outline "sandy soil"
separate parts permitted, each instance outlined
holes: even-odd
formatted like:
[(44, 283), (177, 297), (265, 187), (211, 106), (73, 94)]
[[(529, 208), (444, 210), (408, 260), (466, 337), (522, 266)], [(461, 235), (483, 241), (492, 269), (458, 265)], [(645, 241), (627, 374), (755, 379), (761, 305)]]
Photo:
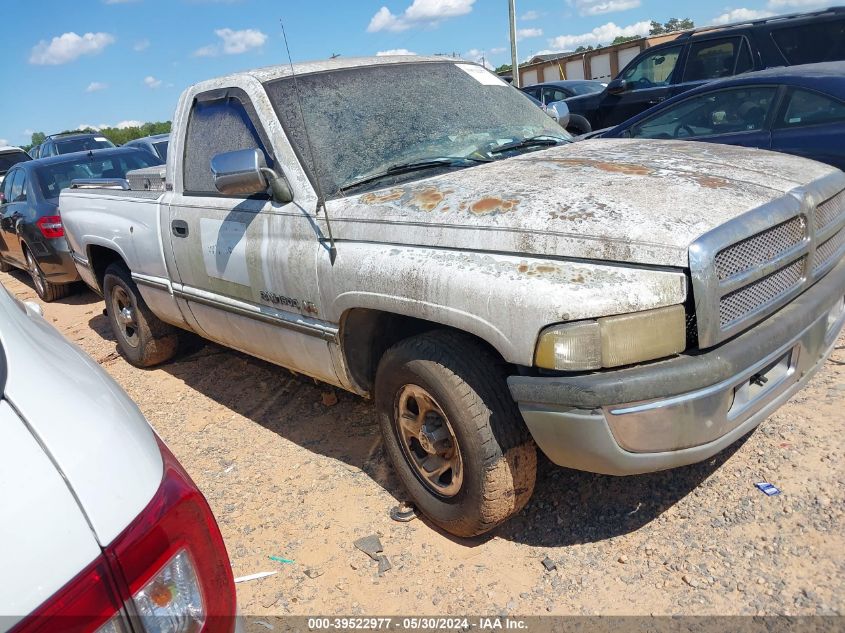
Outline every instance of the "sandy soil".
[[(236, 576), (275, 570), (277, 575), (238, 585), (238, 602), (249, 623), (283, 614), (451, 615), (460, 614), (841, 614), (845, 609), (845, 434), (845, 337), (840, 339), (833, 357), (807, 387), (753, 433), (706, 463), (651, 475), (618, 479), (561, 469), (542, 459), (534, 498), (520, 515), (485, 538), (460, 541), (419, 520), (396, 524), (387, 515), (403, 494), (383, 455), (371, 404), (339, 391), (336, 405), (324, 405), (326, 387), (250, 357), (190, 338), (174, 361), (153, 370), (133, 369), (118, 353), (98, 296), (83, 292), (44, 307), (46, 319), (94, 358), (128, 391), (204, 492), (220, 523)], [(394, 568), (379, 577), (376, 564), (353, 546), (355, 538), (377, 533)], [(0, 275), (1, 282), (20, 299), (36, 298), (28, 276), (15, 272)], [(784, 493), (769, 498), (753, 487), (761, 479), (776, 484)], [(541, 562), (548, 556), (557, 568), (548, 572)], [(289, 564), (268, 559), (269, 555), (291, 560)]]

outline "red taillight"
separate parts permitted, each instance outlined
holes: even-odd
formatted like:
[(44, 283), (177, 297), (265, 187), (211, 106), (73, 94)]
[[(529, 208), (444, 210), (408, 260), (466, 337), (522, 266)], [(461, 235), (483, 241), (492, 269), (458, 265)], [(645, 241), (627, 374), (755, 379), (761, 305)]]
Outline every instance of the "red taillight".
[(92, 633), (104, 625), (103, 631), (127, 631), (119, 617), (111, 620), (125, 603), (138, 632), (171, 631), (181, 633), (229, 633), (234, 629), (236, 605), (234, 581), (222, 536), (205, 498), (166, 446), (159, 442), (164, 465), (164, 476), (158, 491), (145, 509), (104, 551), (104, 555), (13, 629), (13, 633), (50, 633), (61, 631)]
[(60, 215), (55, 215), (53, 216), (44, 216), (37, 220), (36, 224), (44, 237), (49, 239), (56, 238), (64, 237), (64, 231)]
[(94, 631), (110, 619), (123, 605), (114, 586), (106, 558), (100, 556), (78, 575), (15, 627), (9, 633), (85, 633)]

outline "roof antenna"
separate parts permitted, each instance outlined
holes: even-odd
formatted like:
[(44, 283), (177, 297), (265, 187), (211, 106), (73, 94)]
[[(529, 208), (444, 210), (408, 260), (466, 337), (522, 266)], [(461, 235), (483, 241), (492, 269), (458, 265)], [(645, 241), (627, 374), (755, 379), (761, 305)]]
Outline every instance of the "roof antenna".
[[(317, 213), (319, 214), (321, 207), (325, 218), (329, 240), (329, 256), (331, 264), (334, 265), (337, 255), (337, 251), (333, 236), (328, 212), (325, 203), (325, 197), (322, 190), (319, 172), (314, 151), (303, 110), (295, 72), (283, 22), (280, 18), (280, 23), (291, 70), (298, 107), (302, 121), (311, 161), (311, 166), (315, 175), (315, 185), (318, 198), (317, 203)], [(324, 242), (324, 238), (320, 238), (320, 242)]]

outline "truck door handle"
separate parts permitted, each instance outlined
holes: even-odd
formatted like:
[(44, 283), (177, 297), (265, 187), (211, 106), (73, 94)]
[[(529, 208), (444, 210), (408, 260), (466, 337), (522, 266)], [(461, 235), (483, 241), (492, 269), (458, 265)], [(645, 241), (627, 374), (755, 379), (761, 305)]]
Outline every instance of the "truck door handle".
[(173, 236), (183, 238), (188, 236), (189, 230), (187, 222), (180, 220), (173, 220), (171, 224)]

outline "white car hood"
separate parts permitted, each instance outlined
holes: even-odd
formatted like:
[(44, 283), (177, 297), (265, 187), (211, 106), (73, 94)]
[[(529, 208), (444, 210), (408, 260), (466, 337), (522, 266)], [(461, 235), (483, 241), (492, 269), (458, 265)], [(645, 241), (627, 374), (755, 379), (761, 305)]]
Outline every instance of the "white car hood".
[(648, 141), (632, 139), (597, 139), (535, 152), (347, 198), (329, 201), (334, 238), (512, 253), (565, 256), (604, 261), (687, 267), (689, 244), (717, 226), (785, 195), (795, 188), (837, 171), (834, 167), (790, 155), (740, 147), (682, 141)]
[(140, 513), (153, 497), (162, 480), (163, 464), (153, 431), (137, 407), (125, 393), (99, 366), (77, 347), (71, 344), (41, 317), (25, 309), (4, 290), (0, 292), (0, 337), (6, 361), (4, 397), (26, 423), (72, 489), (99, 543), (107, 546)]

